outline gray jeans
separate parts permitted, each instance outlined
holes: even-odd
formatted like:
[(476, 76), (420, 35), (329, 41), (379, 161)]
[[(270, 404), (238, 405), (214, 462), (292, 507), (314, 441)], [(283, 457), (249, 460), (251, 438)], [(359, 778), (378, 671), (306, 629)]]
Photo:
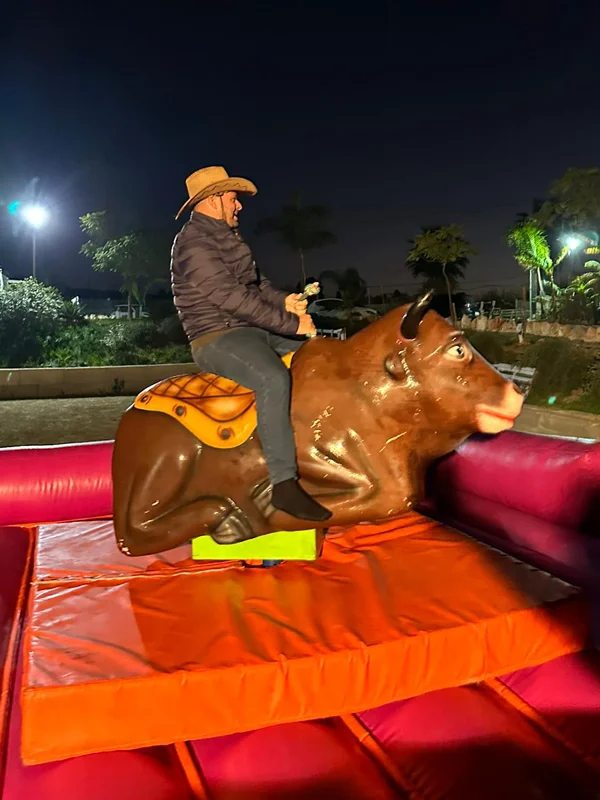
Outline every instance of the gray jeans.
[(298, 349), (305, 342), (280, 336), (258, 328), (243, 327), (231, 330), (197, 349), (194, 354), (195, 363), (202, 370), (228, 378), (254, 391), (256, 395), (258, 430), (270, 478), (272, 484), (297, 477), (296, 449), (290, 417), (291, 383), (290, 373), (281, 360), (282, 355)]

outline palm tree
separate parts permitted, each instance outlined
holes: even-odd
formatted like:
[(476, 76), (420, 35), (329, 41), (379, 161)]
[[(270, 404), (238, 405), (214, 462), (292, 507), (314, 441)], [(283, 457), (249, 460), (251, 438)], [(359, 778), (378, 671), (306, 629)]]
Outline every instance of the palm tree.
[(292, 197), (290, 202), (284, 205), (279, 215), (262, 220), (255, 229), (256, 234), (273, 233), (278, 235), (281, 241), (299, 255), (300, 261), (300, 269), (302, 285), (306, 285), (305, 253), (311, 250), (323, 247), (336, 241), (335, 236), (328, 228), (329, 211), (326, 207), (319, 205), (302, 205), (300, 193), (295, 193)]
[(585, 262), (584, 267), (588, 271), (574, 278), (566, 289), (567, 293), (572, 294), (576, 293), (581, 294), (588, 300), (597, 304), (600, 297), (600, 262), (593, 260)]
[(415, 237), (406, 262), (414, 277), (424, 278), (424, 286), (438, 291), (445, 289), (447, 293), (450, 314), (453, 324), (456, 324), (456, 316), (452, 299), (452, 294), (460, 280), (464, 278), (464, 271), (469, 263), (469, 256), (477, 254), (464, 236), (461, 227), (456, 225), (423, 228), (422, 233)]
[(322, 272), (319, 277), (320, 281), (327, 278), (332, 279), (337, 284), (342, 304), (348, 315), (355, 306), (365, 302), (367, 286), (366, 282), (355, 268), (348, 268), (342, 272), (327, 270)]
[[(507, 244), (513, 249), (515, 259), (524, 270), (536, 273), (541, 298), (545, 296), (545, 290), (542, 275), (545, 274), (554, 284), (554, 269), (556, 265), (551, 256), (550, 248), (545, 231), (532, 219), (525, 218), (517, 222), (509, 231), (506, 237)], [(561, 253), (560, 260), (565, 256)]]

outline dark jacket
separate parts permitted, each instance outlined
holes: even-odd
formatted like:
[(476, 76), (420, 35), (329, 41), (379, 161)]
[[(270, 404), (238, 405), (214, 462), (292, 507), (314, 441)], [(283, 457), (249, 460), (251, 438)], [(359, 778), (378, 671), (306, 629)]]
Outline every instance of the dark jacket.
[(284, 335), (294, 335), (297, 331), (299, 318), (285, 310), (286, 292), (275, 290), (267, 279), (258, 271), (250, 249), (238, 233), (230, 228), (225, 221), (217, 220), (193, 211), (191, 217), (176, 237), (172, 248), (171, 267), (171, 281), (175, 305), (186, 335), (191, 342), (206, 334), (238, 327), (257, 327)]

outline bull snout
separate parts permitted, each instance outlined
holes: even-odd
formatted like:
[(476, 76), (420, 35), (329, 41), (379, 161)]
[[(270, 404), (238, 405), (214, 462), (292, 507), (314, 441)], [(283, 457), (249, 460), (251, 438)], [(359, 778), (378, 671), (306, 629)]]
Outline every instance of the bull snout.
[(476, 416), (477, 428), (480, 433), (491, 434), (496, 434), (512, 428), (516, 419), (520, 415), (524, 401), (524, 395), (520, 388), (513, 383), (507, 383), (504, 389), (502, 400), (498, 405), (478, 404), (476, 408)]

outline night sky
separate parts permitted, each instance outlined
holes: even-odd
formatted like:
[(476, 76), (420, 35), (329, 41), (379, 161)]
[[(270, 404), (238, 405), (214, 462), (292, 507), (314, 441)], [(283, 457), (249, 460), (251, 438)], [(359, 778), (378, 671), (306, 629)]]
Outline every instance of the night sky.
[[(306, 201), (330, 206), (338, 244), (308, 256), (308, 271), (357, 267), (370, 284), (411, 285), (404, 262), (409, 240), (422, 225), (460, 223), (480, 254), (469, 266), (466, 288), (519, 286), (525, 282), (503, 241), (505, 229), (569, 167), (600, 166), (600, 129), (597, 2), (461, 2), (297, 3), (215, 3), (140, 5), (74, 5), (33, 2), (5, 10), (0, 36), (1, 59), (0, 204), (19, 198), (33, 177), (54, 218), (39, 242), (41, 277), (80, 287), (104, 285), (77, 253), (80, 243), (78, 215), (105, 207), (126, 227), (139, 224), (168, 225), (185, 197), (184, 177), (202, 166), (219, 164), (258, 183), (259, 196), (248, 200), (241, 224), (265, 272), (278, 284), (288, 283), (297, 276), (295, 255), (251, 234), (257, 219), (274, 213), (296, 188)], [(30, 239), (14, 235), (6, 209), (0, 206), (0, 265), (15, 277), (29, 270)]]

